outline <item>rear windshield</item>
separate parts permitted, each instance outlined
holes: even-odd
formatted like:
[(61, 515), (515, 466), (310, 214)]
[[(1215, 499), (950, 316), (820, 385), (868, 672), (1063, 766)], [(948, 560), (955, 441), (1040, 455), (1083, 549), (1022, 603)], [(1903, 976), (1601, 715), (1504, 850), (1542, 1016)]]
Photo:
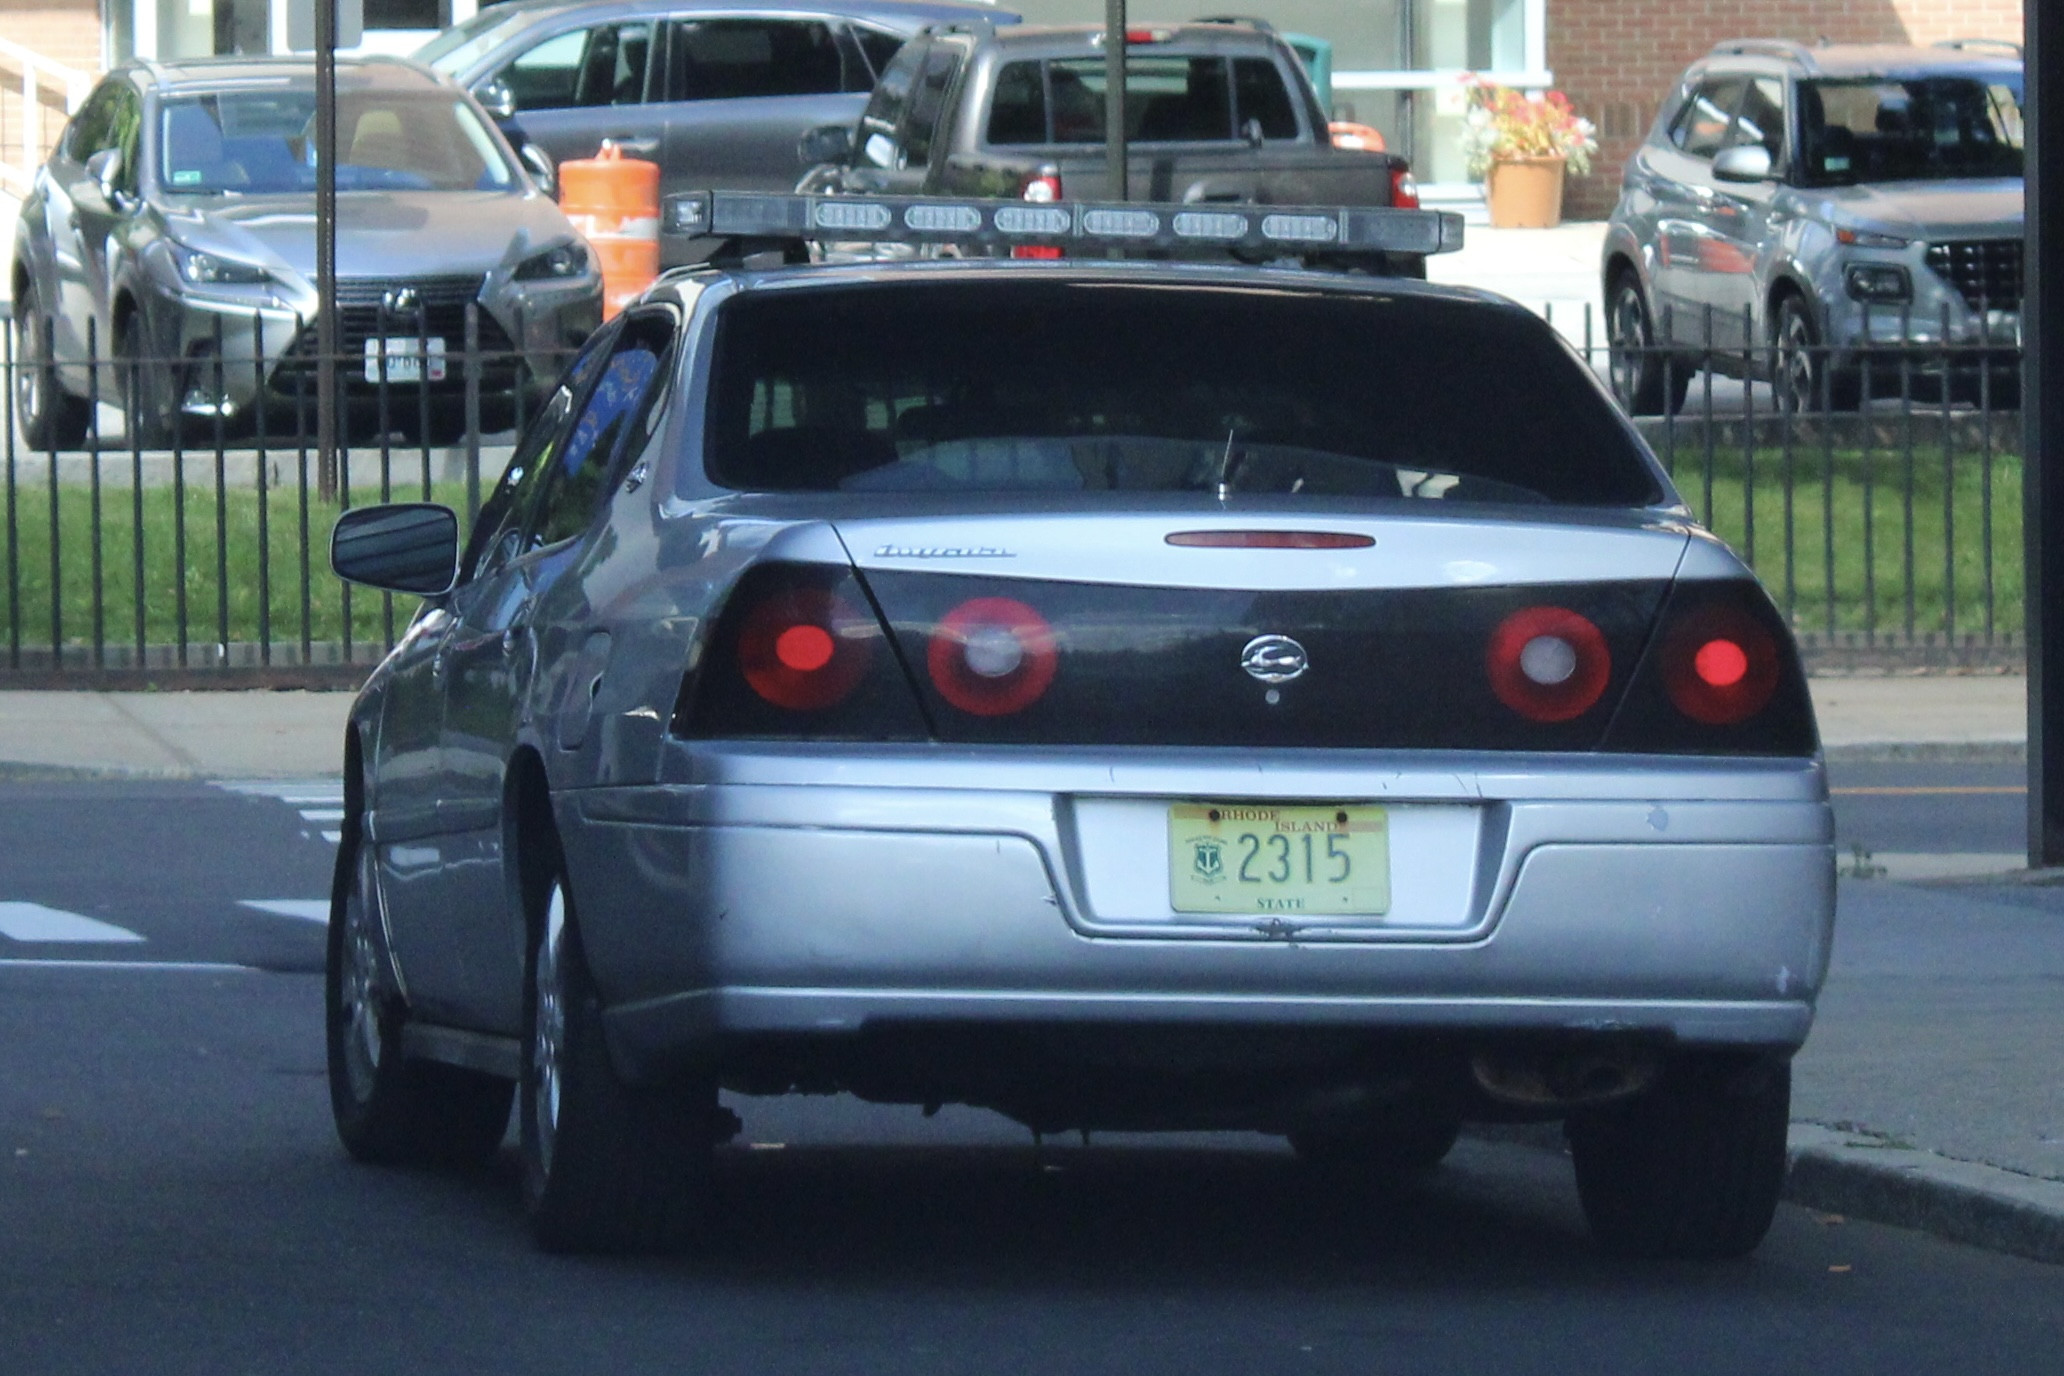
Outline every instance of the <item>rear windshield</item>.
[(1523, 313), (1455, 300), (1187, 283), (1041, 280), (1025, 278), (857, 284), (819, 290), (743, 292), (722, 307), (715, 346), (705, 467), (715, 483), (738, 491), (1205, 492), (1640, 506), (1663, 499), (1650, 463), (1593, 377), (1545, 324)]
[[(1249, 121), (1257, 121), (1264, 139), (1295, 139), (1299, 131), (1289, 92), (1275, 63), (1261, 58), (1129, 56), (1126, 66), (1126, 118), (1128, 139), (1138, 142), (1234, 141)], [(1105, 134), (1106, 63), (1101, 57), (1014, 62), (1003, 65), (997, 75), (986, 136), (991, 146), (1104, 142)]]

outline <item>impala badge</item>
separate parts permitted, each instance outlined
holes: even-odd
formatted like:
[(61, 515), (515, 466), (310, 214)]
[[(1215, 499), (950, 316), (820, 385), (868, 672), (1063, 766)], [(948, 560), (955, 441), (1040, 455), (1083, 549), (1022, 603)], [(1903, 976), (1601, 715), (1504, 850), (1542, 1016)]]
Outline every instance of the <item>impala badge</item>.
[(1248, 675), (1264, 683), (1274, 684), (1292, 681), (1304, 674), (1309, 666), (1308, 656), (1303, 646), (1293, 639), (1278, 635), (1262, 635), (1248, 642), (1241, 654), (1241, 667)]

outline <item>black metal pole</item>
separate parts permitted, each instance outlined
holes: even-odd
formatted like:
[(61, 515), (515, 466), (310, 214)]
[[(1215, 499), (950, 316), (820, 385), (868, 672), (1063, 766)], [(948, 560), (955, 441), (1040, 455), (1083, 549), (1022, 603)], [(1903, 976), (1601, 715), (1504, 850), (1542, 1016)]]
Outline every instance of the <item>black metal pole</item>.
[(1106, 127), (1108, 198), (1120, 202), (1129, 200), (1125, 85), (1127, 8), (1126, 0), (1106, 0), (1104, 41), (1106, 74), (1105, 117)]
[(338, 486), (338, 339), (336, 309), (336, 51), (338, 31), (336, 0), (315, 0), (316, 127), (317, 159), (316, 197), (317, 337), (317, 445), (321, 495), (334, 499)]
[(2064, 152), (2064, 15), (2039, 0), (2024, 6), (2025, 97), (2024, 102), (2026, 220), (2024, 254), (2022, 397), (2028, 742), (2028, 850), (2030, 867), (2064, 865), (2064, 538), (2050, 538), (2053, 531), (2064, 537), (2064, 471), (2052, 466), (2050, 444), (2064, 444), (2064, 355), (2047, 346), (2048, 324), (2064, 319), (2064, 173), (2048, 178), (2040, 171), (2045, 151)]

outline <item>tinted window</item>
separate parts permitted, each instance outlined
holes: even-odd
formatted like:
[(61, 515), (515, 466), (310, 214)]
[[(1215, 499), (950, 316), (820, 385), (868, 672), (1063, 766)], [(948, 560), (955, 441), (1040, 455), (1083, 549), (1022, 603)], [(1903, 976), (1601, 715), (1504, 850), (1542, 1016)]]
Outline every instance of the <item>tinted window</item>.
[[(1126, 63), (1126, 115), (1129, 139), (1144, 142), (1195, 141), (1228, 141), (1236, 135), (1226, 61), (1217, 57), (1134, 57)], [(1104, 141), (1105, 64), (1101, 58), (1055, 60), (1048, 64), (1054, 138), (1058, 143)]]
[(65, 137), (65, 152), (69, 158), (82, 164), (96, 152), (115, 146), (114, 122), (125, 81), (111, 79), (100, 86), (72, 118)]
[(869, 63), (873, 73), (877, 78), (885, 72), (906, 41), (901, 35), (864, 26), (855, 26), (853, 31)]
[(521, 110), (530, 110), (634, 104), (644, 101), (652, 28), (645, 22), (610, 24), (561, 34), (530, 47), (499, 74)]
[(568, 368), (549, 398), (523, 430), (511, 458), (492, 492), (483, 503), (461, 564), (463, 579), (481, 578), (534, 546), (522, 538), (552, 465), (553, 456), (562, 451), (573, 414), (573, 401), (608, 356), (614, 330), (596, 336)]
[(1026, 61), (1004, 64), (998, 72), (992, 95), (987, 140), (992, 145), (1042, 144), (1053, 140), (1047, 124), (1044, 73), (1044, 63)]
[(1531, 315), (1450, 301), (1294, 290), (1054, 281), (992, 279), (740, 295), (718, 317), (705, 466), (719, 485), (746, 490), (1212, 492), (1218, 487), (1287, 497), (1426, 498), (1638, 506), (1661, 498), (1647, 460), (1597, 381), (1551, 330)]
[(1259, 120), (1263, 136), (1270, 139), (1295, 139), (1299, 131), (1290, 94), (1275, 63), (1260, 58), (1237, 58), (1233, 64), (1236, 98), (1235, 122), (1242, 129), (1248, 120)]
[(1773, 77), (1757, 77), (1749, 83), (1727, 143), (1729, 147), (1751, 145), (1764, 147), (1769, 153), (1774, 167), (1781, 161), (1784, 151), (1785, 118), (1783, 103), (1783, 81)]
[(1695, 89), (1671, 124), (1668, 137), (1674, 145), (1691, 156), (1710, 159), (1722, 148), (1736, 107), (1740, 101), (1747, 80), (1738, 76), (1706, 79)]
[(897, 166), (922, 167), (929, 161), (938, 119), (944, 105), (946, 94), (959, 70), (964, 54), (959, 46), (939, 43), (926, 54), (923, 66), (910, 96), (896, 139), (899, 150)]
[(2023, 176), (2024, 161), (2021, 93), (2017, 85), (1965, 77), (1933, 77), (1896, 80), (1811, 81), (1800, 84), (1800, 179), (1812, 184)]
[(581, 534), (593, 520), (613, 482), (629, 441), (655, 413), (652, 406), (665, 376), (675, 332), (672, 316), (662, 312), (629, 319), (560, 447), (549, 459), (548, 484), (533, 543), (547, 546)]
[[(161, 177), (169, 190), (186, 193), (272, 193), (312, 191), (315, 185), (314, 91), (256, 89), (168, 101), (162, 106)], [(339, 190), (487, 190), (513, 186), (513, 173), (491, 133), (467, 103), (441, 92), (347, 91), (338, 96)]]
[(674, 28), (669, 54), (671, 99), (698, 100), (836, 93), (847, 88), (845, 57), (833, 31), (823, 23), (807, 21), (730, 19), (679, 23)]

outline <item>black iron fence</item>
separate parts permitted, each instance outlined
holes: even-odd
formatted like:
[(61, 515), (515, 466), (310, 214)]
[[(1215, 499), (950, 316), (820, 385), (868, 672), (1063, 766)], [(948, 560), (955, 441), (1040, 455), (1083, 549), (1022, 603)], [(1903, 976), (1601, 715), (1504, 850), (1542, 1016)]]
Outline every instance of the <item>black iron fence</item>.
[[(348, 353), (336, 366), (347, 415), (343, 443), (325, 472), (315, 443), (316, 362), (306, 351), (281, 359), (230, 344), (175, 360), (106, 355), (89, 338), (85, 363), (53, 377), (47, 337), (23, 350), (11, 332), (0, 365), (14, 399), (25, 381), (79, 392), (84, 431), (73, 444), (49, 425), (36, 445), (11, 406), (0, 447), (0, 686), (343, 685), (358, 682), (407, 625), (410, 601), (348, 588), (328, 571), (329, 528), (348, 506), (393, 499), (440, 500), (470, 515), (500, 472), (545, 370), (482, 335), (478, 309), (469, 308), (440, 353), (427, 342)], [(1955, 381), (1987, 374), (1980, 351), (1939, 343), (1906, 347), (1873, 360), (1867, 398), (1850, 411), (1785, 406), (1771, 383), (1787, 360), (1771, 347), (1654, 355), (1662, 367), (1692, 366), (1682, 408), (1636, 421), (1694, 513), (1754, 565), (1819, 665), (2017, 665), (2023, 644), (2020, 428), (2003, 389)], [(1590, 309), (1547, 314), (1604, 378), (1616, 361)], [(151, 397), (172, 398), (171, 412), (130, 421)]]

